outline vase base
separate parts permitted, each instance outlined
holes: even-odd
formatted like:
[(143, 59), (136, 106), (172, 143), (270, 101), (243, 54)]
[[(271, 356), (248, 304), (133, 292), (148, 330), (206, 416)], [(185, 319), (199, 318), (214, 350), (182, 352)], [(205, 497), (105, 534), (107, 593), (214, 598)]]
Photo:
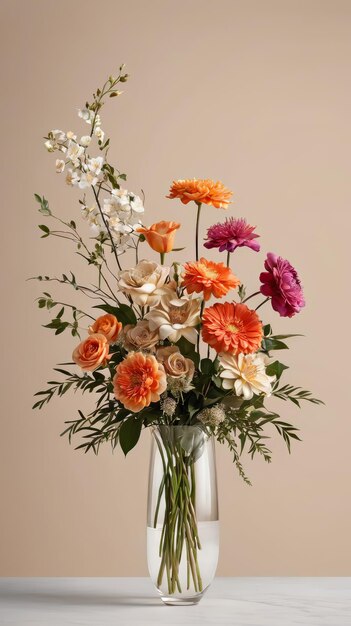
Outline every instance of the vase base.
[(163, 603), (169, 606), (182, 606), (195, 605), (199, 603), (201, 599), (203, 594), (201, 593), (194, 596), (184, 597), (178, 597), (169, 595), (161, 595), (161, 600), (162, 598)]

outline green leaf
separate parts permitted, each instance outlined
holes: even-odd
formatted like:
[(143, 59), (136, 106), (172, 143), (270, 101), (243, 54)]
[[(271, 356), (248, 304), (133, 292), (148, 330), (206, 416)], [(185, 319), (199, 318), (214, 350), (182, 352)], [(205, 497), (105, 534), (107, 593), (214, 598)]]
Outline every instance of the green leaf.
[(208, 375), (212, 374), (213, 368), (214, 363), (213, 363), (212, 359), (208, 358), (205, 358), (201, 360), (200, 368), (202, 373)]
[(280, 378), (282, 374), (285, 369), (288, 369), (288, 367), (277, 360), (267, 366), (266, 371), (266, 373), (270, 376), (276, 376), (277, 379), (281, 379)]
[(125, 304), (121, 304), (120, 306), (116, 307), (106, 304), (101, 305), (97, 305), (92, 308), (97, 308), (115, 316), (121, 322), (123, 326), (127, 324), (133, 324), (133, 325), (137, 323), (137, 319), (135, 314), (131, 307)]
[(39, 229), (45, 233), (44, 236), (48, 236), (50, 233), (50, 229), (45, 225), (38, 225)]
[(301, 334), (284, 334), (280, 335), (274, 335), (272, 338), (280, 340), (292, 337), (302, 337), (305, 335)]
[(193, 360), (196, 366), (198, 366), (200, 358), (200, 355), (196, 352), (195, 345), (183, 337), (181, 337), (179, 341), (175, 344), (179, 347), (180, 352), (185, 356)]
[(272, 329), (270, 324), (267, 324), (263, 326), (263, 328), (264, 336), (267, 337), (272, 334)]
[(140, 437), (141, 430), (142, 424), (142, 420), (133, 416), (128, 418), (122, 424), (119, 431), (119, 439), (121, 447), (126, 456), (130, 450), (134, 448), (138, 441)]
[(42, 199), (39, 194), (34, 194), (35, 199), (41, 206), (39, 210), (40, 213), (46, 216), (50, 216), (51, 215), (51, 211), (50, 211), (48, 202), (44, 197), (43, 195)]
[(262, 347), (265, 351), (270, 352), (268, 351), (274, 350), (289, 349), (287, 345), (283, 342), (272, 337), (267, 337), (263, 339), (262, 343)]

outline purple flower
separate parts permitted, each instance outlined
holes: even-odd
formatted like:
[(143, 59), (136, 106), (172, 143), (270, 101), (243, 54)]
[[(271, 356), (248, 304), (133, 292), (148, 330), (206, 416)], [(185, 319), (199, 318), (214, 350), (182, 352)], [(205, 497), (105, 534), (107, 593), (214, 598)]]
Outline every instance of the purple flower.
[(303, 293), (300, 281), (296, 271), (288, 261), (272, 253), (268, 253), (264, 266), (267, 271), (260, 274), (260, 280), (262, 284), (260, 288), (261, 293), (266, 296), (271, 297), (272, 307), (276, 311), (283, 317), (291, 317), (300, 311), (305, 304)]
[(220, 252), (225, 251), (232, 252), (238, 247), (246, 246), (256, 251), (260, 251), (260, 245), (255, 240), (259, 235), (253, 233), (255, 227), (249, 225), (244, 218), (236, 219), (231, 217), (223, 223), (218, 223), (210, 227), (207, 232), (207, 241), (203, 244), (207, 249), (218, 248)]

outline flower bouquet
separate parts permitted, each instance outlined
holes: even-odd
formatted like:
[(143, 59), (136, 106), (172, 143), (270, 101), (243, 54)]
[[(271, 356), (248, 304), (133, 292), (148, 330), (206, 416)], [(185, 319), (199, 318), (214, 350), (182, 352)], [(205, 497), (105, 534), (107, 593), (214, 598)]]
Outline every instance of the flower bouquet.
[[(161, 221), (147, 227), (144, 217), (144, 199), (125, 188), (126, 175), (108, 161), (110, 141), (101, 126), (101, 109), (108, 98), (117, 98), (123, 93), (117, 89), (129, 79), (122, 65), (117, 77), (111, 76), (78, 113), (88, 130), (80, 136), (71, 131), (51, 130), (45, 139), (46, 150), (57, 154), (56, 172), (65, 177), (67, 185), (80, 191), (80, 214), (90, 227), (89, 237), (84, 239), (75, 218), (67, 222), (53, 213), (45, 197), (35, 194), (40, 213), (50, 221), (39, 226), (42, 238), (57, 237), (68, 240), (80, 258), (90, 265), (95, 276), (91, 285), (82, 284), (72, 272), (56, 276), (39, 275), (36, 279), (45, 283), (57, 283), (83, 295), (87, 304), (61, 302), (46, 291), (38, 299), (39, 307), (54, 313), (47, 327), (58, 335), (68, 330), (78, 343), (73, 348), (72, 361), (54, 368), (60, 379), (48, 382), (48, 389), (38, 392), (34, 408), (42, 409), (55, 395), (61, 397), (70, 390), (94, 393), (94, 408), (87, 416), (80, 411), (75, 419), (66, 422), (64, 433), (70, 440), (77, 436), (77, 448), (97, 454), (102, 443), (109, 442), (114, 449), (119, 443), (125, 455), (137, 444), (142, 428), (150, 428), (153, 434), (148, 515), (148, 556), (150, 573), (164, 601), (171, 604), (198, 601), (214, 576), (218, 554), (218, 513), (213, 441), (227, 444), (240, 475), (249, 484), (241, 462), (243, 452), (262, 455), (268, 463), (271, 459), (266, 429), (273, 426), (290, 450), (291, 440), (298, 440), (297, 428), (266, 406), (267, 398), (273, 397), (299, 405), (301, 401), (320, 402), (304, 389), (280, 381), (287, 367), (272, 354), (288, 348), (286, 340), (295, 335), (275, 335), (270, 324), (261, 321), (261, 307), (268, 302), (281, 317), (293, 317), (305, 304), (298, 274), (287, 260), (272, 253), (267, 254), (257, 291), (249, 294), (230, 266), (243, 246), (259, 253), (259, 234), (244, 219), (231, 217), (210, 227), (203, 243), (205, 250), (201, 253), (200, 218), (202, 207), (227, 210), (233, 193), (221, 183), (206, 179), (190, 179), (173, 181), (167, 198), (194, 207), (195, 248), (187, 262), (181, 264), (170, 257), (180, 223)], [(216, 262), (206, 259), (205, 249), (216, 249), (223, 258)], [(159, 255), (159, 262), (148, 260), (148, 246)]]

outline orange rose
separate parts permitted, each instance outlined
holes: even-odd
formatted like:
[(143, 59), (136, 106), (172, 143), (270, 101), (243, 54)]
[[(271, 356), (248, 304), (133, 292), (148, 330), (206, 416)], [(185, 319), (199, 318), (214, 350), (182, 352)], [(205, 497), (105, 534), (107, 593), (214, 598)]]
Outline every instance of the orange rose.
[(105, 336), (109, 344), (115, 343), (122, 329), (122, 325), (113, 314), (106, 314), (97, 318), (93, 325), (89, 327), (88, 331), (90, 335), (98, 333)]
[(93, 371), (101, 366), (105, 366), (111, 357), (109, 354), (109, 345), (105, 336), (97, 333), (91, 335), (79, 344), (75, 349), (72, 355), (73, 361), (85, 371)]
[(157, 252), (162, 253), (167, 253), (171, 251), (173, 247), (175, 234), (176, 230), (180, 228), (180, 224), (172, 221), (161, 221), (154, 224), (149, 228), (138, 228), (137, 231), (143, 234), (151, 248)]

